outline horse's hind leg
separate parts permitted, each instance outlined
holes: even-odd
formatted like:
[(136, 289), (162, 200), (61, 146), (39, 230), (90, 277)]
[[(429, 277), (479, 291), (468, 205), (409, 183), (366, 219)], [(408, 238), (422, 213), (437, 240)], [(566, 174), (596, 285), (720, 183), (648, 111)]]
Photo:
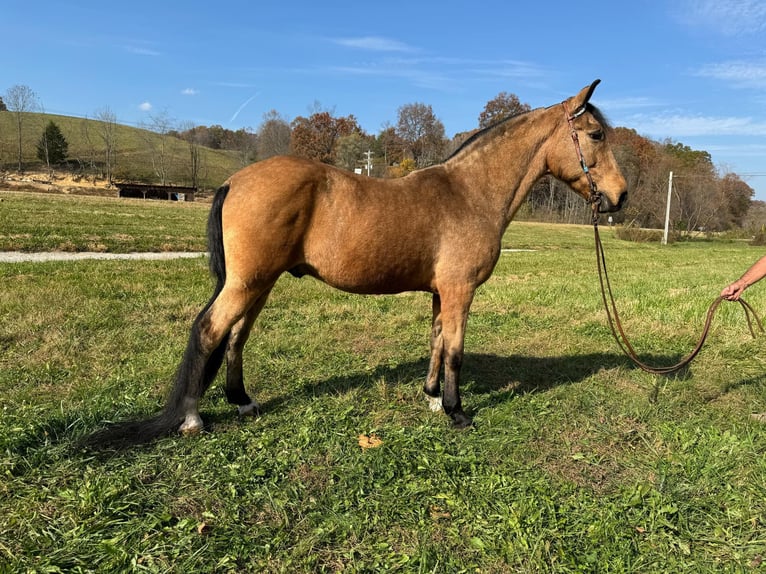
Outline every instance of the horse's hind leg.
[(185, 434), (198, 432), (203, 425), (198, 409), (198, 402), (211, 383), (220, 367), (229, 334), (233, 326), (244, 316), (252, 302), (252, 295), (248, 290), (241, 288), (229, 288), (225, 286), (217, 296), (198, 316), (193, 325), (185, 353), (176, 375), (176, 382), (168, 407), (177, 412), (184, 419), (178, 431)]
[(263, 308), (272, 288), (268, 288), (256, 301), (251, 308), (234, 326), (231, 331), (226, 351), (227, 371), (225, 391), (228, 402), (238, 406), (238, 414), (243, 415), (251, 415), (255, 416), (259, 414), (259, 406), (257, 402), (252, 400), (245, 390), (243, 378), (243, 362), (242, 355), (244, 346), (248, 338), (254, 323)]
[(430, 342), (430, 350), (431, 354), (430, 359), (426, 382), (423, 389), (429, 401), (431, 410), (435, 412), (442, 410), (442, 402), (440, 388), (440, 375), (443, 359), (444, 343), (443, 345), (441, 310), (441, 301), (438, 294), (434, 294), (432, 302), (432, 328)]

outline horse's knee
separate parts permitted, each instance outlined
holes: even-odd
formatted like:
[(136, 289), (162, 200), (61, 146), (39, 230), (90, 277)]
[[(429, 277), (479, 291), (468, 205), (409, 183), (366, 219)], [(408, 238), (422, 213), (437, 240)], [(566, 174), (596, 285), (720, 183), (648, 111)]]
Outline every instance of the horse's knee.
[(463, 360), (463, 351), (453, 351), (448, 354), (446, 362), (446, 367), (452, 370), (452, 371), (459, 372), (462, 366)]

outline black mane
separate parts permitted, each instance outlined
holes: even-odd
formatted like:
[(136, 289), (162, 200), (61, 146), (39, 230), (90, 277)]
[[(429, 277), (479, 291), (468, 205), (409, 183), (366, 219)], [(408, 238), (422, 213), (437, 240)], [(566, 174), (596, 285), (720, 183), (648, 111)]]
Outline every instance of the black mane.
[[(475, 132), (470, 136), (454, 151), (444, 160), (445, 162), (451, 159), (457, 155), (462, 151), (478, 140), (483, 138), (487, 134), (496, 130), (510, 121), (520, 118), (530, 113), (536, 111), (534, 110), (524, 112), (520, 112), (506, 117), (493, 123), (486, 127)], [(587, 102), (586, 107), (586, 111), (592, 114), (594, 117), (602, 126), (607, 131), (612, 129), (608, 120), (604, 114), (593, 104)]]
[(520, 117), (529, 113), (529, 111), (521, 112), (505, 117), (491, 124), (490, 125), (475, 132), (470, 136), (455, 150), (443, 161), (447, 161), (455, 156), (476, 141), (482, 138), (488, 133), (500, 128), (502, 126), (512, 120)]

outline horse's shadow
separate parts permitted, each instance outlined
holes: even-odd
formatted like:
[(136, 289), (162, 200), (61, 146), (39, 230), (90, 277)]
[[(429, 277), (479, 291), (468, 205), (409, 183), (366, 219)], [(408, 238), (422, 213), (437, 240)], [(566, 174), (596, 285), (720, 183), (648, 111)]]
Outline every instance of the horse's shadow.
[[(623, 367), (631, 368), (631, 363), (624, 355), (613, 353), (596, 353), (547, 357), (537, 357), (521, 355), (500, 356), (495, 354), (467, 353), (464, 358), (462, 371), (463, 389), (469, 397), (465, 405), (469, 414), (475, 409), (501, 404), (514, 396), (542, 392), (560, 386), (581, 382), (602, 370)], [(371, 371), (367, 370), (340, 374), (325, 379), (307, 382), (299, 388), (273, 396), (260, 404), (262, 415), (285, 408), (291, 403), (326, 394), (336, 395), (368, 386), (381, 380), (390, 385), (413, 385), (413, 392), (419, 391), (428, 368), (428, 360), (423, 358), (394, 365), (379, 365)], [(6, 447), (15, 452), (25, 452), (46, 443), (51, 444), (69, 441), (74, 428), (81, 425), (81, 414), (74, 411), (63, 417), (53, 417), (18, 435)], [(230, 422), (232, 413), (228, 410), (215, 409), (201, 414), (210, 428)], [(665, 365), (677, 361), (678, 357), (656, 357), (652, 360)], [(755, 380), (745, 380), (731, 386), (740, 386), (756, 382)], [(689, 377), (691, 371), (687, 369), (676, 376)]]
[[(603, 369), (610, 369), (618, 367), (632, 367), (624, 355), (613, 353), (599, 353), (546, 357), (536, 357), (520, 355), (501, 356), (493, 354), (467, 353), (464, 358), (461, 374), (461, 388), (484, 406), (500, 403), (514, 395), (542, 392), (560, 386), (579, 382), (593, 376)], [(291, 393), (275, 396), (261, 403), (261, 414), (284, 408), (286, 403), (325, 394), (340, 394), (370, 385), (372, 381), (383, 381), (389, 384), (412, 384), (418, 390), (424, 383), (429, 361), (424, 358), (395, 365), (381, 365), (370, 371), (340, 374), (323, 380), (309, 382)], [(674, 361), (675, 357), (654, 357), (657, 361), (664, 364)], [(222, 423), (224, 418), (213, 415), (212, 422), (218, 417)], [(484, 401), (476, 399), (483, 395), (487, 396)], [(466, 404), (467, 410), (471, 410), (471, 404)]]

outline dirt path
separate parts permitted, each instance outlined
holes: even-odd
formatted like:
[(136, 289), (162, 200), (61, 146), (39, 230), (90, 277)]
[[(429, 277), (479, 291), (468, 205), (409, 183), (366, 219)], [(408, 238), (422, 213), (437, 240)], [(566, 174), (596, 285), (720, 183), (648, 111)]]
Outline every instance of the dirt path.
[(0, 252), (0, 263), (36, 262), (57, 261), (100, 260), (115, 260), (119, 259), (134, 260), (164, 260), (184, 258), (196, 258), (203, 257), (206, 253), (196, 252), (164, 252), (142, 253), (111, 253), (89, 252), (40, 252), (36, 253), (18, 252)]

